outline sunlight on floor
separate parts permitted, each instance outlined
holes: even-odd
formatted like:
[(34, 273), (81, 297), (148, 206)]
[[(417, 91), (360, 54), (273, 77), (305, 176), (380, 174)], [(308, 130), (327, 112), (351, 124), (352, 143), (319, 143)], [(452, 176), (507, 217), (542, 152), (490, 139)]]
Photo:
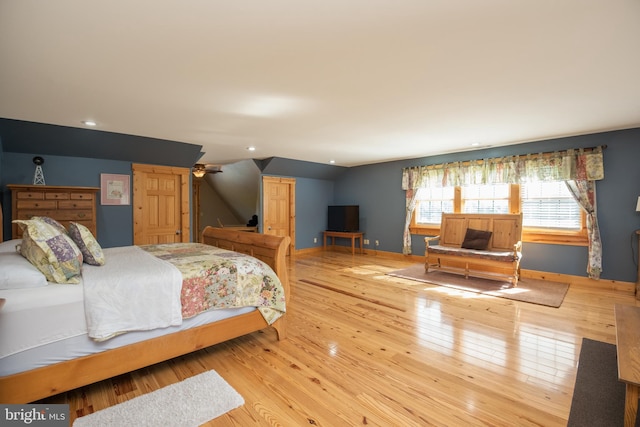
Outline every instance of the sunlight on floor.
[[(417, 344), (423, 347), (447, 356), (458, 358), (461, 363), (467, 363), (496, 373), (505, 374), (508, 370), (522, 381), (546, 387), (566, 384), (568, 378), (574, 371), (574, 366), (577, 360), (577, 346), (570, 338), (566, 340), (553, 329), (546, 329), (539, 326), (532, 327), (522, 321), (517, 306), (505, 307), (500, 315), (512, 315), (514, 320), (513, 336), (503, 336), (494, 329), (468, 319), (453, 318), (442, 311), (443, 307), (440, 302), (421, 294), (415, 301), (416, 329)], [(461, 298), (493, 298), (489, 296), (443, 287), (423, 288), (426, 293), (434, 293)], [(513, 349), (508, 349), (506, 344), (515, 335), (519, 348), (514, 358)], [(461, 333), (459, 325), (454, 328), (453, 323), (464, 322), (465, 326)]]

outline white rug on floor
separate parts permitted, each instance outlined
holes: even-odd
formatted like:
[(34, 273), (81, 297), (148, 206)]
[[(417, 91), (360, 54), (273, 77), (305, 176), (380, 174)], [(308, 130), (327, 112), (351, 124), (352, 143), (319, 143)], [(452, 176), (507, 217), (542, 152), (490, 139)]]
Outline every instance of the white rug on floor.
[(244, 400), (221, 376), (212, 370), (180, 382), (132, 399), (105, 409), (76, 419), (72, 427), (145, 426), (197, 427), (208, 421), (244, 404)]

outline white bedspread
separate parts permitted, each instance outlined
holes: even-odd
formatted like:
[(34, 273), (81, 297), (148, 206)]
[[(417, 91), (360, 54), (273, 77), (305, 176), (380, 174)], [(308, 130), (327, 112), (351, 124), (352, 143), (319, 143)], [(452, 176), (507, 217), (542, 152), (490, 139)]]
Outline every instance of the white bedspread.
[(96, 340), (104, 340), (125, 332), (156, 329), (181, 324), (182, 320), (180, 296), (182, 284), (181, 272), (171, 264), (158, 258), (135, 246), (104, 248), (106, 262), (104, 266), (96, 266), (84, 265), (82, 273), (84, 288), (85, 311), (89, 336)]

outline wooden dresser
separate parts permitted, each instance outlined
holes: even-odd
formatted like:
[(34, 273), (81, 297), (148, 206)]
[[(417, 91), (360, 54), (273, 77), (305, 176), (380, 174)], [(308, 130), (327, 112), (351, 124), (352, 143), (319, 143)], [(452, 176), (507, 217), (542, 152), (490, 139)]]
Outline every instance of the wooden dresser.
[[(44, 185), (22, 185), (10, 184), (6, 187), (11, 190), (12, 212), (12, 220), (19, 219), (29, 219), (34, 216), (45, 216), (53, 218), (66, 227), (72, 221), (85, 225), (97, 237), (97, 222), (96, 218), (97, 204), (97, 194), (100, 189), (96, 187), (42, 186)], [(12, 238), (17, 239), (22, 237), (22, 229), (16, 224), (12, 224)]]

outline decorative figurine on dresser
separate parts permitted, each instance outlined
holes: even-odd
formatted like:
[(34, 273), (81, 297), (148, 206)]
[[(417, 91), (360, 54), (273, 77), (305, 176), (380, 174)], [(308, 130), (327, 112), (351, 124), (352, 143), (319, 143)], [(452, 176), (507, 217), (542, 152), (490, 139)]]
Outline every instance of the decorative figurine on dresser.
[[(12, 215), (12, 220), (26, 220), (36, 216), (44, 216), (53, 218), (66, 227), (72, 222), (80, 223), (88, 228), (97, 237), (97, 223), (96, 216), (98, 187), (51, 186), (43, 185), (32, 185), (8, 184), (7, 188), (11, 191)], [(22, 229), (16, 224), (12, 224), (12, 239), (18, 239), (22, 237)]]

